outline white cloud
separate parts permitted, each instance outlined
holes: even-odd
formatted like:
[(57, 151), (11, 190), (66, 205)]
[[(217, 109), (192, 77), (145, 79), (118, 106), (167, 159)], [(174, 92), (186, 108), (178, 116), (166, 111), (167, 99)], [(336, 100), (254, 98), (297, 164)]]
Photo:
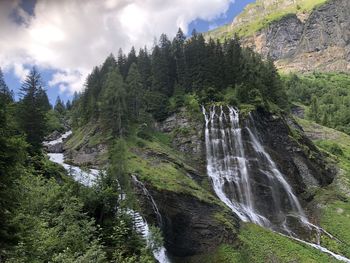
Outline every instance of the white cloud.
[[(210, 21), (226, 12), (232, 0), (107, 0), (103, 1), (97, 0), (63, 0), (59, 1), (45, 0), (37, 0), (34, 11), (35, 16), (28, 16), (19, 6), (20, 0), (8, 1), (2, 0), (0, 4), (0, 51), (0, 64), (5, 70), (13, 68), (16, 75), (21, 79), (27, 73), (23, 65), (34, 64), (42, 68), (54, 69), (58, 71), (49, 82), (49, 86), (58, 85), (62, 92), (67, 91), (73, 92), (82, 89), (84, 80), (93, 67), (100, 64), (111, 52), (116, 53), (120, 47), (127, 50), (133, 45), (137, 48), (147, 45), (152, 45), (154, 38), (165, 32), (172, 37), (180, 26), (186, 32), (189, 23), (198, 18)], [(21, 17), (24, 22), (20, 25), (14, 22), (10, 15), (14, 13)]]

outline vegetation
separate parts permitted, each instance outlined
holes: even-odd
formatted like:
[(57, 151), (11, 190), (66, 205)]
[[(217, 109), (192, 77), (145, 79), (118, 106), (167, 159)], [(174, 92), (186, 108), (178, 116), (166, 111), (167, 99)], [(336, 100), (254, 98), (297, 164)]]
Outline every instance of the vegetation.
[(223, 263), (254, 262), (258, 263), (271, 262), (311, 262), (338, 262), (338, 261), (325, 254), (306, 245), (290, 239), (277, 233), (265, 229), (259, 226), (250, 223), (248, 224), (244, 224), (239, 233), (238, 237), (239, 241), (236, 247), (229, 245), (221, 245), (216, 252), (209, 255), (194, 257), (190, 262), (212, 262)]
[(321, 242), (335, 252), (341, 253), (349, 257), (350, 255), (349, 245), (350, 241), (349, 231), (350, 223), (348, 219), (350, 215), (350, 204), (349, 200), (350, 184), (350, 167), (349, 163), (350, 159), (350, 136), (344, 133), (320, 125), (308, 120), (298, 119), (304, 130), (314, 138), (314, 141), (319, 148), (327, 153), (334, 161), (338, 163), (340, 170), (335, 180), (331, 185), (324, 189), (319, 189), (316, 194), (315, 202), (321, 205), (322, 209), (321, 218), (321, 226), (338, 238), (342, 243), (335, 242), (325, 237)]
[(128, 136), (127, 129), (135, 123), (139, 123), (165, 119), (171, 111), (175, 111), (185, 105), (197, 109), (200, 104), (224, 100), (224, 98), (228, 93), (230, 102), (267, 105), (271, 102), (285, 108), (287, 107), (287, 100), (280, 78), (271, 60), (264, 61), (260, 56), (249, 49), (242, 48), (238, 38), (226, 41), (223, 45), (212, 40), (206, 43), (202, 35), (194, 32), (191, 38), (186, 40), (184, 35), (180, 29), (175, 38), (171, 42), (165, 34), (161, 35), (159, 43), (154, 47), (150, 55), (146, 48), (140, 50), (138, 56), (133, 48), (127, 56), (120, 51), (116, 60), (112, 53), (101, 66), (94, 69), (87, 79), (86, 88), (72, 103), (73, 123), (80, 127), (92, 121), (101, 123), (105, 131), (110, 131), (115, 136)]
[[(125, 179), (127, 170), (125, 156), (125, 144), (122, 139), (116, 141), (110, 153), (110, 165), (106, 172), (102, 173), (98, 182), (91, 188), (85, 187), (73, 181), (68, 175), (64, 168), (49, 161), (42, 149), (42, 142), (47, 134), (54, 129), (60, 131), (64, 130), (64, 123), (69, 115), (70, 104), (66, 105), (58, 98), (53, 109), (49, 103), (37, 70), (33, 68), (22, 87), (22, 97), (19, 102), (14, 101), (0, 71), (0, 219), (0, 262), (15, 262), (123, 262), (127, 263), (140, 262), (154, 262), (150, 249), (136, 231), (131, 217), (126, 208), (132, 206), (130, 188)], [(130, 197), (121, 202), (119, 197), (123, 193)], [(156, 241), (152, 246), (158, 246)]]
[(350, 107), (350, 75), (345, 73), (315, 73), (301, 76), (295, 74), (287, 75), (282, 78), (285, 85), (287, 94), (291, 101), (307, 106), (306, 114), (306, 118), (328, 127), (334, 128), (345, 133), (350, 134), (350, 119), (349, 115)]

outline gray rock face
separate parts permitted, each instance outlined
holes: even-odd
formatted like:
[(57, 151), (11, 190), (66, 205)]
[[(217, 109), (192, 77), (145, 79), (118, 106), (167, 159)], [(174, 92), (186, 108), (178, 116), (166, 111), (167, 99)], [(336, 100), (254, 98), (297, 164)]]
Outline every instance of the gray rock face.
[(63, 151), (63, 142), (59, 142), (61, 143), (58, 143), (50, 145), (45, 145), (46, 151), (49, 153), (62, 153)]
[(84, 145), (78, 149), (66, 149), (65, 154), (66, 158), (70, 160), (70, 162), (71, 162), (78, 166), (97, 166), (101, 163), (99, 163), (100, 158), (99, 157), (106, 154), (108, 150), (106, 145), (102, 144), (100, 144), (94, 147), (89, 147), (88, 145)]
[(157, 129), (162, 132), (169, 134), (172, 138), (172, 144), (174, 148), (185, 154), (188, 158), (189, 163), (194, 164), (197, 169), (205, 173), (205, 151), (203, 127), (204, 124), (202, 119), (197, 119), (192, 116), (183, 108), (179, 112), (175, 113), (169, 117), (164, 121), (156, 124)]
[[(239, 228), (239, 220), (232, 213), (228, 211), (224, 213), (222, 207), (214, 203), (203, 202), (192, 196), (166, 191), (158, 191), (150, 187), (150, 185), (146, 185), (147, 189), (154, 199), (162, 219), (162, 225), (157, 225), (162, 228), (165, 241), (165, 246), (171, 255), (179, 257), (186, 257), (210, 252), (215, 249), (221, 244), (230, 244), (235, 243), (237, 231)], [(152, 205), (147, 197), (144, 196), (142, 189), (138, 189), (139, 200), (148, 221), (157, 224), (157, 220)], [(216, 217), (220, 214), (230, 225), (225, 224)]]
[(308, 18), (302, 21), (295, 15), (288, 15), (277, 21), (271, 23), (268, 27), (261, 30), (254, 35), (243, 40), (244, 44), (251, 47), (266, 57), (268, 56), (277, 61), (276, 65), (284, 70), (309, 71), (317, 69), (323, 71), (350, 71), (350, 1), (346, 0), (331, 0), (312, 11)]
[(269, 113), (263, 110), (259, 110), (252, 114), (257, 131), (265, 147), (273, 159), (277, 164), (279, 169), (287, 178), (296, 193), (300, 195), (308, 191), (308, 189), (317, 186), (324, 186), (330, 184), (333, 180), (336, 173), (333, 167), (328, 165), (324, 157), (317, 148), (305, 135), (298, 124), (292, 119), (288, 117), (275, 117)]
[(280, 20), (279, 22), (273, 24), (267, 29), (261, 32), (259, 36), (261, 39), (262, 43), (261, 49), (257, 51), (266, 57), (270, 56), (269, 57), (275, 60), (284, 58), (292, 56), (296, 51), (301, 38), (303, 33), (304, 26), (302, 22), (298, 19), (296, 15), (288, 15)]

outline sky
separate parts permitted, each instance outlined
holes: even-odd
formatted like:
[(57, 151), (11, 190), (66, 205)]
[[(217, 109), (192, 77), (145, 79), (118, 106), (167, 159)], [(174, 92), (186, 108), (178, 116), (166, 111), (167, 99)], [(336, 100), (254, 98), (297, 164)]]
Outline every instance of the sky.
[(119, 47), (126, 52), (133, 46), (137, 49), (146, 45), (151, 48), (155, 40), (161, 33), (165, 33), (171, 38), (175, 35), (179, 27), (189, 36), (194, 28), (199, 32), (203, 32), (231, 22), (235, 16), (241, 12), (246, 5), (255, 0), (62, 0), (58, 1), (50, 0), (0, 0), (0, 65), (7, 84), (14, 92), (17, 99), (19, 89), (23, 80), (33, 66), (37, 67), (41, 75), (51, 103), (54, 103), (58, 95), (65, 101), (71, 98), (75, 91), (79, 92), (83, 90), (85, 79), (94, 66), (100, 65), (110, 53), (117, 54)]

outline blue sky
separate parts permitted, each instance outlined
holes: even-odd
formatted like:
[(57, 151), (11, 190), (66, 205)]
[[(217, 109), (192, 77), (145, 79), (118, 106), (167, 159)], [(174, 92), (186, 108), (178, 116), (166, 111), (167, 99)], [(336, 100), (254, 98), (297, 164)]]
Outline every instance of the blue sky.
[[(12, 21), (6, 21), (10, 32), (14, 20), (18, 25), (19, 21), (24, 22), (25, 27), (18, 29), (17, 38), (8, 40), (16, 43), (27, 34), (26, 29), (30, 27), (29, 38), (29, 45), (35, 35), (33, 48), (28, 50), (29, 55), (17, 58), (17, 54), (21, 53), (23, 49), (8, 49), (7, 54), (0, 58), (0, 65), (3, 69), (6, 83), (14, 92), (18, 99), (18, 92), (24, 75), (34, 65), (39, 69), (51, 103), (54, 103), (58, 95), (65, 101), (71, 98), (74, 90), (81, 90), (83, 80), (94, 65), (100, 64), (105, 56), (111, 52), (116, 53), (119, 44), (126, 50), (135, 43), (151, 43), (150, 39), (140, 32), (139, 24), (130, 22), (137, 14), (142, 24), (142, 18), (146, 21), (151, 20), (147, 17), (154, 17), (153, 10), (160, 16), (153, 23), (159, 25), (159, 21), (165, 26), (155, 26), (151, 23), (140, 29), (147, 30), (155, 34), (154, 27), (160, 32), (165, 32), (170, 36), (178, 25), (188, 26), (188, 35), (195, 29), (201, 33), (213, 28), (232, 22), (233, 18), (242, 11), (246, 5), (255, 0), (222, 0), (220, 5), (214, 5), (208, 0), (206, 5), (214, 12), (203, 12), (203, 6), (188, 7), (198, 11), (197, 17), (203, 17), (190, 20), (170, 19), (171, 15), (175, 18), (180, 15), (173, 12), (169, 13), (164, 12), (163, 18), (157, 7), (149, 6), (143, 8), (149, 8), (148, 14), (139, 10), (136, 5), (124, 8), (122, 13), (118, 10), (119, 6), (108, 7), (116, 10), (124, 20), (115, 22), (129, 32), (135, 32), (135, 34), (118, 34), (112, 40), (110, 32), (118, 32), (118, 28), (108, 28), (108, 32), (100, 36), (101, 41), (94, 43), (93, 50), (90, 46), (88, 51), (92, 50), (91, 54), (87, 55), (82, 48), (89, 39), (79, 30), (79, 37), (73, 42), (81, 43), (76, 45), (60, 43), (59, 34), (78, 34), (70, 31), (71, 27), (61, 23), (63, 29), (55, 27), (47, 27), (47, 24), (54, 23), (50, 20), (46, 23), (47, 17), (59, 20), (60, 16), (60, 6), (51, 5), (41, 8), (41, 13), (36, 14), (35, 20), (30, 20), (36, 0), (23, 0), (23, 4), (15, 9), (11, 6), (2, 7), (0, 2), (0, 17), (1, 15), (1, 8), (10, 10)], [(26, 12), (16, 12), (21, 8), (29, 14), (28, 17), (21, 15)], [(87, 29), (86, 34), (93, 32), (93, 28)], [(175, 20), (179, 22), (176, 26), (171, 24)], [(0, 40), (0, 50), (4, 50), (1, 45), (4, 40)], [(103, 21), (110, 20), (115, 18), (106, 17)], [(9, 63), (10, 54), (15, 54)], [(70, 52), (64, 52), (65, 47)], [(45, 7), (48, 14), (46, 18)], [(83, 16), (80, 20), (87, 19)], [(61, 46), (60, 50), (55, 46)], [(98, 27), (95, 32), (99, 33)], [(67, 5), (71, 4), (66, 0)], [(108, 3), (114, 0), (107, 0)], [(225, 6), (229, 2), (229, 7)], [(70, 25), (74, 25), (73, 20)], [(51, 34), (52, 30), (56, 32)], [(128, 42), (123, 40), (127, 38)]]

